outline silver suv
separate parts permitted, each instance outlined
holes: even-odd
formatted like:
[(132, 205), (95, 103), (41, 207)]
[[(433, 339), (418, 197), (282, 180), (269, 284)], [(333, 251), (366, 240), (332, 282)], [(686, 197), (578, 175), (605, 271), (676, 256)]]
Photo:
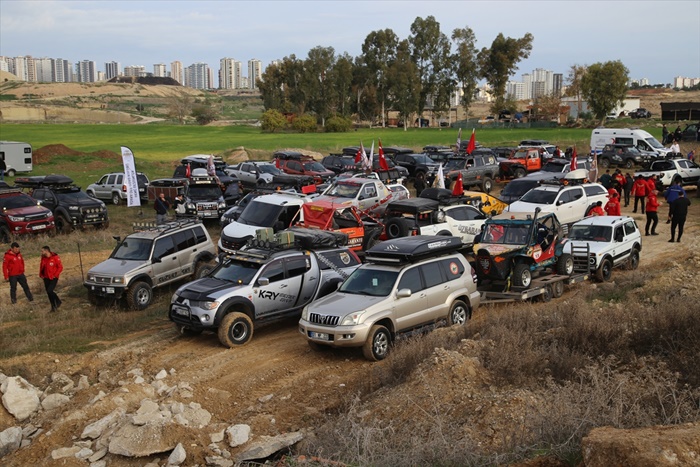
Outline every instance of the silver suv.
[[(114, 205), (118, 205), (127, 199), (127, 188), (125, 182), (125, 177), (123, 172), (104, 174), (100, 180), (88, 186), (85, 190), (88, 195), (94, 198), (105, 200), (111, 200)], [(139, 196), (142, 203), (148, 202), (147, 189), (149, 182), (149, 178), (144, 174), (138, 171), (137, 177)]]
[(108, 259), (89, 270), (84, 285), (87, 289), (90, 302), (96, 305), (100, 298), (116, 300), (125, 297), (129, 309), (141, 310), (149, 306), (153, 297), (153, 288), (161, 286), (186, 277), (200, 278), (214, 268), (213, 261), (216, 255), (216, 248), (208, 232), (199, 220), (181, 220), (157, 226), (149, 223), (134, 225), (135, 232), (120, 241)]
[(365, 358), (375, 361), (382, 360), (388, 355), (391, 344), (399, 334), (444, 321), (449, 325), (464, 325), (481, 301), (476, 285), (476, 276), (472, 267), (458, 251), (463, 246), (459, 237), (430, 236), (411, 236), (385, 241), (367, 250), (365, 263), (353, 272), (337, 291), (308, 305), (303, 310), (298, 329), (314, 350), (323, 346), (340, 347), (362, 347)]

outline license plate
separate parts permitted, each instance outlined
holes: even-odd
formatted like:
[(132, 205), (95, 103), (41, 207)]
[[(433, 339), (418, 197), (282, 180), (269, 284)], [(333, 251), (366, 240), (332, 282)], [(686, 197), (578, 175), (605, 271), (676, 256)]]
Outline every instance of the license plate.
[(106, 294), (114, 294), (115, 292), (115, 288), (113, 287), (106, 287), (103, 289)]
[(33, 228), (31, 229), (36, 230), (41, 230), (46, 228), (46, 226), (44, 225), (36, 225), (31, 227)]
[(173, 306), (173, 312), (176, 314), (184, 316), (189, 316), (189, 312), (187, 308), (177, 306)]
[(330, 335), (326, 333), (310, 332), (309, 333), (309, 337), (315, 339), (327, 341), (330, 340)]

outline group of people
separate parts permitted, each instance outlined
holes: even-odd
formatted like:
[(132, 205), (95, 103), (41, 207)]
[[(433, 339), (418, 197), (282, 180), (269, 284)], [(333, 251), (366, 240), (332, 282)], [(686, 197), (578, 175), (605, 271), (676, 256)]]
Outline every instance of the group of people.
[(664, 123), (662, 127), (662, 145), (671, 144), (671, 152), (680, 153), (679, 141), (682, 141), (682, 131), (679, 125), (672, 134), (670, 133), (665, 123)]
[[(20, 246), (17, 242), (13, 242), (9, 250), (5, 253), (3, 261), (3, 272), (5, 281), (10, 283), (10, 296), (12, 305), (17, 302), (17, 285), (19, 284), (23, 290), (29, 302), (33, 302), (34, 298), (29, 287), (25, 273), (25, 266), (24, 259), (20, 250)], [(39, 270), (39, 276), (43, 281), (44, 285), (49, 301), (51, 307), (50, 311), (54, 312), (58, 310), (63, 303), (55, 291), (60, 275), (64, 269), (59, 255), (51, 250), (49, 246), (43, 246), (41, 249), (41, 260)]]
[[(164, 193), (160, 193), (154, 203), (154, 209), (156, 212), (156, 224), (159, 225), (166, 223), (168, 216), (168, 211), (171, 207), (170, 202), (166, 198)], [(173, 203), (172, 208), (178, 213), (184, 213), (184, 207), (185, 199), (183, 194), (178, 194)]]

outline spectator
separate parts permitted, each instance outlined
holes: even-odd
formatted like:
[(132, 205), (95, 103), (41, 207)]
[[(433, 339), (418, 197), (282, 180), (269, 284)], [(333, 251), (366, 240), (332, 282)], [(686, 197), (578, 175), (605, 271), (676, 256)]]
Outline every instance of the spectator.
[(625, 176), (624, 193), (625, 207), (628, 207), (630, 202), (630, 198), (634, 181), (633, 177), (628, 173)]
[(669, 132), (667, 127), (665, 123), (662, 126), (662, 144), (668, 144), (668, 140)]
[(622, 193), (623, 189), (625, 185), (625, 177), (622, 173), (620, 169), (616, 169), (614, 175), (613, 173), (613, 177), (614, 183), (613, 184), (614, 188), (619, 192), (617, 193)]
[(648, 185), (647, 194), (651, 192), (653, 190), (658, 190), (657, 183), (658, 177), (655, 173), (646, 179), (647, 187)]
[(676, 242), (680, 242), (683, 232), (684, 224), (687, 217), (688, 208), (690, 204), (690, 200), (686, 197), (684, 192), (681, 192), (676, 200), (672, 204), (670, 209), (672, 221), (671, 224), (671, 238), (668, 242), (674, 242), (676, 227), (678, 228), (678, 236)]
[(604, 208), (608, 216), (621, 216), (621, 211), (619, 199), (619, 195), (615, 192), (606, 204)]
[(674, 180), (664, 194), (666, 200), (669, 205), (669, 212), (667, 222), (667, 224), (671, 223), (672, 216), (671, 213), (671, 204), (681, 195), (686, 196), (685, 190), (683, 189), (678, 180)]
[(10, 297), (12, 305), (16, 303), (16, 296), (17, 284), (19, 283), (29, 301), (33, 302), (33, 296), (29, 288), (25, 274), (25, 267), (24, 260), (21, 254), (19, 244), (13, 241), (9, 250), (5, 253), (3, 261), (3, 272), (5, 280), (10, 282)]
[(156, 224), (159, 225), (164, 224), (167, 220), (167, 216), (168, 210), (170, 206), (169, 202), (165, 198), (164, 193), (160, 193), (154, 204), (154, 208), (156, 212)]
[(559, 146), (556, 146), (554, 151), (553, 156), (555, 158), (561, 158), (562, 156), (561, 150), (560, 150)]
[(674, 154), (681, 154), (680, 144), (679, 146), (678, 140), (674, 140), (674, 141), (670, 148), (670, 152)]
[(608, 168), (605, 173), (600, 177), (599, 182), (607, 189), (611, 188), (612, 180), (612, 176), (610, 175), (610, 171)]
[(57, 253), (52, 252), (48, 246), (43, 246), (41, 250), (41, 259), (39, 276), (43, 279), (48, 298), (51, 306), (51, 312), (56, 312), (62, 303), (55, 291), (60, 275), (63, 269), (62, 263), (60, 258)]
[(0, 181), (4, 181), (4, 175), (7, 168), (6, 163), (4, 159), (4, 157), (0, 157)]
[(645, 199), (647, 195), (648, 191), (648, 186), (642, 175), (638, 175), (632, 186), (632, 194), (635, 198), (633, 213), (637, 213), (637, 208), (639, 203), (641, 202), (641, 213), (644, 214), (645, 212)]
[(416, 197), (419, 197), (422, 191), (426, 188), (425, 179), (423, 174), (421, 171), (415, 178), (413, 183), (416, 191)]
[(656, 227), (658, 223), (658, 216), (657, 212), (659, 205), (658, 201), (657, 196), (658, 191), (654, 189), (650, 191), (647, 197), (646, 209), (646, 213), (647, 219), (645, 229), (645, 234), (646, 236), (650, 235), (650, 226), (651, 228), (651, 235), (659, 235), (656, 232)]
[(176, 215), (183, 215), (186, 213), (185, 202), (184, 194), (180, 193), (176, 197), (173, 203), (173, 208), (176, 213)]
[(682, 139), (682, 131), (680, 125), (678, 125), (674, 132), (673, 138), (674, 140), (674, 142), (680, 142)]
[(602, 201), (598, 201), (593, 208), (589, 211), (589, 215), (592, 216), (604, 216), (605, 212), (602, 207)]

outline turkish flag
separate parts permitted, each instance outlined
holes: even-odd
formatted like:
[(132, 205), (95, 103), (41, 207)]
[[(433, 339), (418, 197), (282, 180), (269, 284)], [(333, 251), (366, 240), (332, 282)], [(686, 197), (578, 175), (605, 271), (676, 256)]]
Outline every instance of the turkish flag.
[(461, 172), (460, 172), (456, 181), (453, 188), (452, 195), (455, 196), (462, 196), (464, 192), (463, 185), (463, 181)]
[(191, 176), (191, 167), (189, 163), (188, 163), (186, 167), (185, 177), (189, 179)]
[(364, 153), (362, 145), (361, 145), (356, 154), (354, 161), (356, 164), (359, 163), (364, 160)]
[(472, 132), (468, 145), (466, 149), (466, 153), (470, 155), (474, 150), (476, 148), (475, 143), (475, 131), (473, 128)]
[(572, 171), (577, 169), (577, 157), (576, 148), (574, 147), (572, 152), (571, 159), (570, 167), (570, 171)]
[(385, 170), (388, 171), (389, 167), (384, 154), (381, 142), (381, 140), (379, 140), (378, 152), (379, 156), (379, 165), (381, 170)]

